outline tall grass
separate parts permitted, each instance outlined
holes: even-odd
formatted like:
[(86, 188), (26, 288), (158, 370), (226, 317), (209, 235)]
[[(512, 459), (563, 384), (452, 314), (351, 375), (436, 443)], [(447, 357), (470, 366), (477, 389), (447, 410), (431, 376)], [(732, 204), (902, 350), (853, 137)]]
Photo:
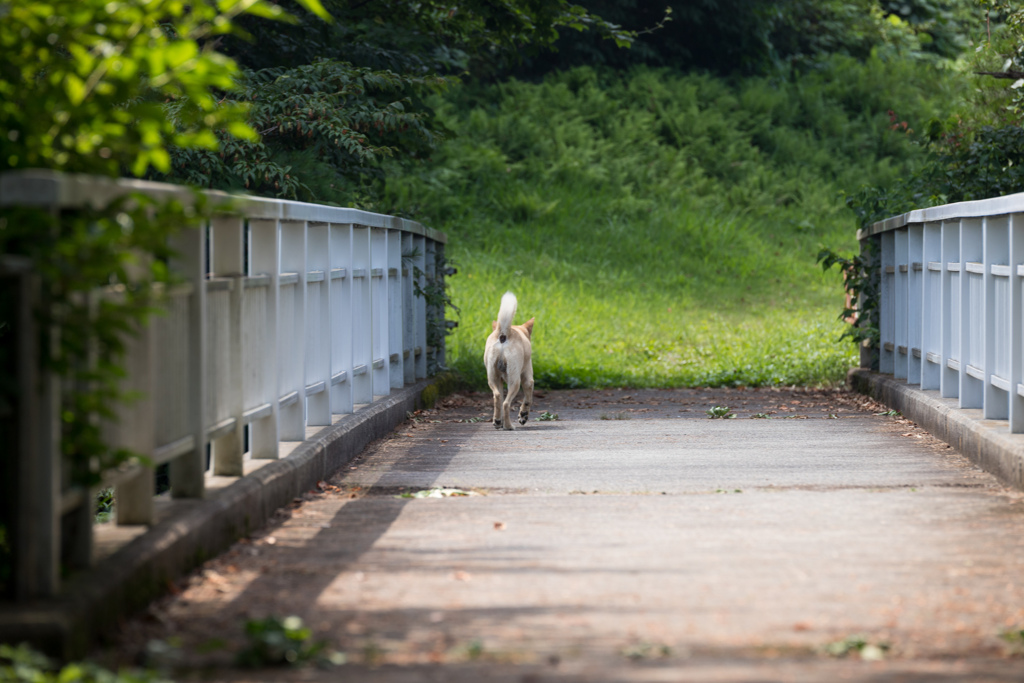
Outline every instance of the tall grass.
[(922, 155), (902, 132), (890, 131), (888, 109), (919, 126), (953, 96), (945, 84), (952, 80), (909, 63), (835, 58), (810, 74), (730, 81), (643, 68), (624, 75), (581, 69), (555, 75), (538, 84), (515, 82), (459, 90), (434, 104), (458, 136), (428, 169), (398, 177), (391, 185), (390, 209), (408, 212), (450, 234), (449, 257), (457, 262), (460, 274), (450, 280), (454, 301), (461, 308), (460, 327), (449, 339), (449, 362), (472, 382), (483, 385), (482, 348), (503, 291), (513, 290), (521, 301), (517, 321), (536, 316), (534, 368), (541, 386), (637, 386), (818, 384), (839, 382), (855, 359), (852, 345), (837, 342), (842, 293), (838, 276), (821, 274), (813, 258), (821, 245), (854, 250), (854, 221), (840, 194), (866, 183), (884, 184), (909, 171)]

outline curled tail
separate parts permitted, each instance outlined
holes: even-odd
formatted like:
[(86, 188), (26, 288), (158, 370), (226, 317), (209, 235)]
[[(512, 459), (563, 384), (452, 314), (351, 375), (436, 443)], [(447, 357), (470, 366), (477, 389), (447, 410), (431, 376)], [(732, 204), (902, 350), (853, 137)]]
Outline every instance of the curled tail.
[(515, 314), (517, 306), (517, 300), (514, 294), (509, 291), (504, 294), (502, 298), (498, 315), (497, 324), (499, 335), (499, 341), (504, 344), (509, 333)]

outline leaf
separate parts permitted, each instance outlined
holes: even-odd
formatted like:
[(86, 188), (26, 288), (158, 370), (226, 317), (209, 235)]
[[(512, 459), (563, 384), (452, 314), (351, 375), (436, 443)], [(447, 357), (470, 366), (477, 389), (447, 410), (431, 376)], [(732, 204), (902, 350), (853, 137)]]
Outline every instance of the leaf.
[(248, 124), (241, 121), (230, 121), (227, 126), (227, 132), (234, 137), (252, 142), (257, 142), (260, 138), (259, 134)]
[[(300, 23), (298, 19), (286, 11), (277, 4), (265, 2), (261, 0), (245, 0), (243, 11), (248, 14), (262, 18), (279, 21), (291, 24), (295, 24)], [(226, 13), (238, 6), (242, 0), (222, 0), (218, 4), (219, 11)]]
[(166, 63), (171, 69), (175, 69), (196, 57), (199, 53), (199, 47), (195, 42), (186, 40), (179, 40), (169, 43), (164, 50)]
[(67, 95), (68, 99), (72, 105), (76, 106), (82, 103), (86, 95), (86, 84), (76, 75), (72, 73), (67, 73), (64, 78), (64, 88)]
[(333, 22), (333, 17), (328, 13), (319, 0), (296, 0), (299, 4), (312, 13), (329, 23)]

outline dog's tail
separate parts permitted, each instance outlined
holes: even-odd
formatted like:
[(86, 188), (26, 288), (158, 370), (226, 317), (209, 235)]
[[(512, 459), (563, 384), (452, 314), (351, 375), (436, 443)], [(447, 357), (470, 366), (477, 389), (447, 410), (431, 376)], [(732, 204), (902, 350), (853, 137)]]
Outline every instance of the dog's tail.
[(506, 341), (517, 309), (517, 300), (515, 295), (509, 291), (504, 294), (501, 301), (497, 322), (499, 336), (499, 340), (502, 344)]

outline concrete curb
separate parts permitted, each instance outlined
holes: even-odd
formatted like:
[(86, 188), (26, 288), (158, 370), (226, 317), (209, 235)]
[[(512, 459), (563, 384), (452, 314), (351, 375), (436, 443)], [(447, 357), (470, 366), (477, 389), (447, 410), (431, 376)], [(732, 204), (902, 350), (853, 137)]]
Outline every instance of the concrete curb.
[(896, 410), (938, 438), (942, 439), (983, 469), (995, 475), (1006, 484), (1024, 490), (1024, 434), (1010, 434), (1008, 421), (984, 419), (981, 409), (959, 409), (957, 399), (941, 398), (937, 391), (923, 391), (915, 386), (882, 374), (857, 367), (848, 373), (849, 384), (854, 390), (867, 395)]
[(217, 490), (212, 490), (204, 500), (174, 500), (173, 513), (102, 561), (69, 581), (59, 598), (43, 602), (0, 606), (0, 642), (14, 643), (27, 641), (46, 651), (64, 658), (78, 658), (123, 617), (145, 607), (151, 600), (167, 591), (171, 583), (254, 530), (263, 527), (274, 512), (348, 463), (372, 441), (386, 435), (421, 404), (421, 393), (434, 382), (433, 378), (404, 387), (327, 427), (306, 431), (312, 435), (281, 460), (249, 462), (254, 471)]

